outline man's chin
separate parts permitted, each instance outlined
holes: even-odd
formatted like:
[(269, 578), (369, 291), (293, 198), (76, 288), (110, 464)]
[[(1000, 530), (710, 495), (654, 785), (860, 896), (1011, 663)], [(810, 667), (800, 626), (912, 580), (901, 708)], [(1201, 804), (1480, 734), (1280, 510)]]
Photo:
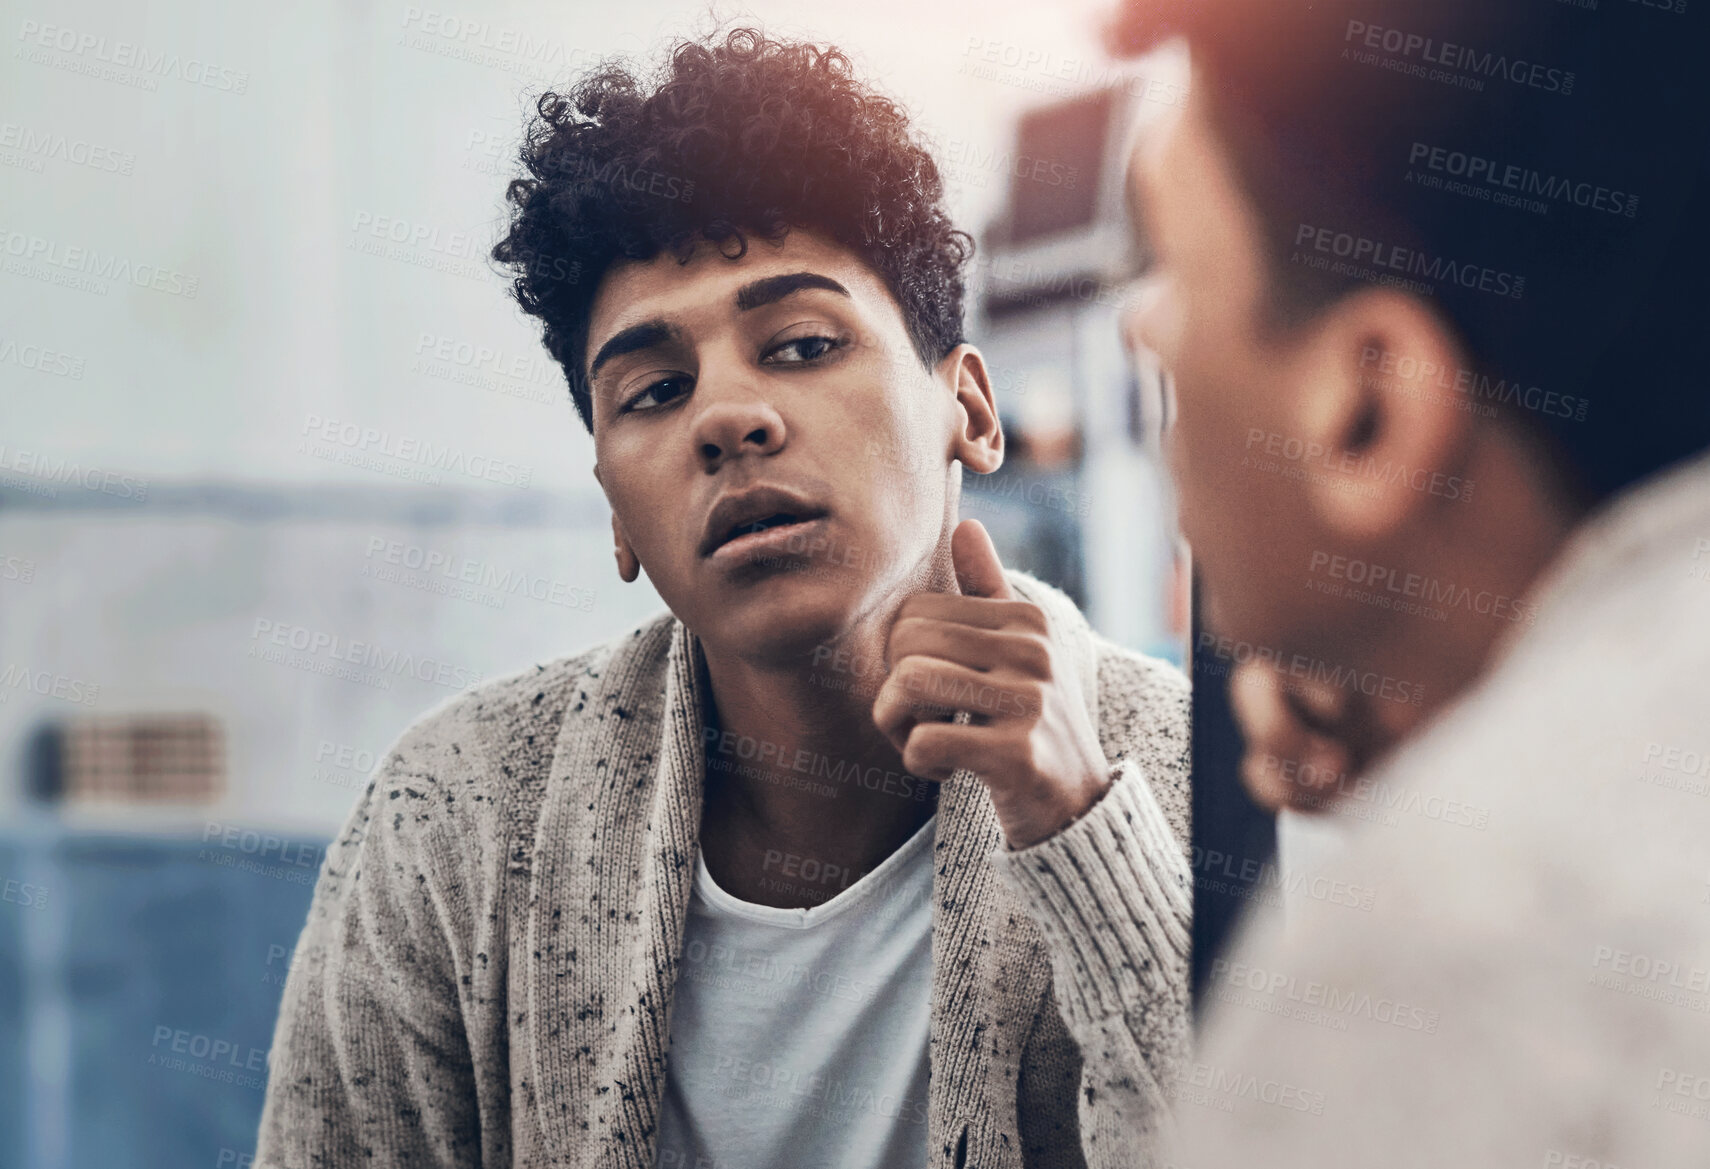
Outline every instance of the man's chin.
[[(812, 667), (814, 650), (846, 634), (859, 611), (860, 582), (847, 575), (842, 579), (800, 570), (772, 572), (758, 579), (710, 590), (699, 599), (695, 632), (707, 646), (748, 659), (788, 666)], [(716, 598), (715, 606), (705, 603)]]

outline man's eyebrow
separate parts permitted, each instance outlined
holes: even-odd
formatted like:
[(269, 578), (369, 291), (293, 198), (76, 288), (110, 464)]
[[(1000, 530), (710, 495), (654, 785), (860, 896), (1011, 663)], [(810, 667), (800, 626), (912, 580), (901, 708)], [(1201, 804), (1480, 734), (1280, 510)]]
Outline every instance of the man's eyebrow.
[(591, 382), (606, 362), (618, 357), (680, 339), (681, 330), (665, 321), (656, 319), (637, 324), (621, 330), (606, 341), (600, 348), (591, 362), (588, 377)]
[(851, 294), (842, 284), (828, 277), (812, 272), (803, 271), (763, 278), (742, 286), (737, 292), (736, 301), (737, 310), (745, 312), (774, 303), (798, 291), (806, 289), (820, 289), (833, 292), (852, 299)]
[[(750, 311), (776, 302), (798, 291), (809, 289), (827, 290), (852, 299), (851, 294), (841, 283), (820, 274), (805, 271), (762, 278), (738, 288), (735, 301), (738, 311)], [(592, 381), (606, 362), (618, 357), (682, 338), (681, 330), (663, 319), (654, 319), (620, 330), (602, 345), (590, 364), (588, 380)]]

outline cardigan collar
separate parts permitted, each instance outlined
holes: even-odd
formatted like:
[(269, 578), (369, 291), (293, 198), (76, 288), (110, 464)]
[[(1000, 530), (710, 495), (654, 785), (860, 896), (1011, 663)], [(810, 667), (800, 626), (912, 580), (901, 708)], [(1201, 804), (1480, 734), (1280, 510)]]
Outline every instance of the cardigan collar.
[[(527, 933), (532, 964), (527, 981), (535, 1099), (545, 1147), (555, 1163), (653, 1169), (672, 993), (676, 983), (697, 852), (704, 778), (705, 659), (699, 640), (675, 618), (641, 629), (619, 647), (561, 731), (540, 816)], [(1050, 972), (1030, 925), (996, 880), (986, 857), (1005, 845), (989, 796), (976, 775), (963, 769), (942, 785), (935, 825), (928, 1149), (932, 1165), (1020, 1165), (1014, 1094), (1022, 1049), (1049, 985)], [(1097, 725), (1096, 650), (1084, 620), (1067, 597), (1022, 572), (1007, 572), (1016, 592), (1045, 609), (1054, 643), (1075, 671)]]

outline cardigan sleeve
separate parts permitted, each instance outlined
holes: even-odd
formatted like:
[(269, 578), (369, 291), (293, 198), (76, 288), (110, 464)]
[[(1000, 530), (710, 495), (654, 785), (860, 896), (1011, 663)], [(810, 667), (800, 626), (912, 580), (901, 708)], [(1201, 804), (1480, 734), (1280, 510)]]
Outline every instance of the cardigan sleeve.
[(1109, 789), (1085, 814), (1053, 836), (1021, 850), (1000, 849), (990, 856), (995, 872), (1016, 895), (1039, 929), (1051, 959), (1055, 999), (1082, 1056), (1079, 1131), (1088, 1169), (1159, 1165), (1169, 1137), (1169, 1100), (1190, 1046), (1191, 876), (1186, 852), (1189, 768), (1186, 679), (1162, 664), (1123, 651), (1100, 656), (1101, 737), (1112, 764)]
[(1191, 901), (1187, 862), (1156, 801), (1132, 759), (1113, 766), (1112, 786), (1086, 814), (1056, 835), (1026, 849), (993, 853), (992, 863), (1038, 925), (1051, 957), (1055, 998), (1082, 1054), (1081, 1133), (1088, 1167), (1150, 1165), (1162, 1147), (1170, 1090), (1188, 1044), (1188, 971)]
[(269, 1060), (269, 1076), (255, 1162), (257, 1169), (289, 1169), (366, 1164), (464, 1169), (481, 1163), (476, 1083), (460, 1002), (460, 983), (447, 915), (458, 896), (444, 815), (435, 813), (431, 777), (412, 773), (409, 731), (374, 776), (327, 854), (285, 984)]

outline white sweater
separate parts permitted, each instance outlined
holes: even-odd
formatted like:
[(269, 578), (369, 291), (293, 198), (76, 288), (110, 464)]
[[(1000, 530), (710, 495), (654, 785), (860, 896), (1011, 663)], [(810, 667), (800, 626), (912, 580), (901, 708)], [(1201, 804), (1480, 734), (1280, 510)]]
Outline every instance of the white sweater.
[(1262, 913), (1218, 970), (1200, 1050), (1178, 1093), (1182, 1163), (1194, 1169), (1420, 1167), (1435, 1169), (1699, 1169), (1710, 1164), (1710, 457), (1632, 491), (1581, 529), (1529, 597), (1540, 605), (1533, 627), (1518, 626), (1484, 680), (1399, 751), (1350, 809), (1348, 842), (1320, 876), (1359, 890), (1369, 909), (1308, 895), (1295, 899), (1287, 926)]

